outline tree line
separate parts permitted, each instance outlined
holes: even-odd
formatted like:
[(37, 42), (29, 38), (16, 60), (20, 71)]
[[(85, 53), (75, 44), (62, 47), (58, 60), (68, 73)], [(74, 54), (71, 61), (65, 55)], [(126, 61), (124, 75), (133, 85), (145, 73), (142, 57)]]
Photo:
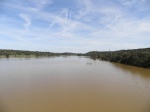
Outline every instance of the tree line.
[(67, 55), (67, 56), (70, 55), (79, 55), (76, 53), (69, 53), (71, 52), (60, 53), (46, 52), (33, 51), (19, 50), (12, 50), (0, 49), (0, 57), (4, 57), (9, 58), (11, 56), (15, 57), (19, 56), (23, 56), (21, 57), (25, 56), (29, 56), (29, 57), (31, 56), (36, 57), (40, 57), (38, 56), (43, 57), (54, 56)]
[(100, 52), (98, 51), (92, 51), (84, 54), (78, 53), (73, 53), (67, 52), (61, 53), (45, 52), (34, 51), (18, 50), (12, 50), (0, 49), (0, 58), (3, 57), (9, 58), (11, 56), (16, 57), (20, 56), (22, 57), (26, 56), (33, 57), (41, 57), (58, 56), (62, 56), (60, 55), (67, 56), (73, 55), (78, 56), (88, 56), (93, 59), (98, 59), (107, 61), (116, 62), (129, 65), (137, 66), (146, 68), (150, 68), (150, 48), (145, 48), (143, 49), (135, 49), (127, 50), (111, 51)]
[(129, 65), (137, 66), (146, 68), (150, 68), (150, 48), (146, 48), (142, 49), (137, 49), (127, 50), (111, 51), (102, 52), (94, 51), (86, 53), (86, 55), (91, 57), (93, 59), (98, 59), (107, 61), (116, 62)]

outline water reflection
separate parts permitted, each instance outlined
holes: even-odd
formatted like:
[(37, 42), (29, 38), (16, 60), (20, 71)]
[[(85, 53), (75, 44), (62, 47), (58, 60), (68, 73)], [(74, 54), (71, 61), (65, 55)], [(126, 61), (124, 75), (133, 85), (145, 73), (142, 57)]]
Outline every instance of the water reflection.
[(138, 75), (143, 78), (148, 79), (146, 78), (150, 78), (150, 69), (143, 68), (132, 66), (122, 64), (116, 63), (112, 63), (115, 67), (119, 68), (126, 72), (130, 72), (130, 74), (137, 75)]

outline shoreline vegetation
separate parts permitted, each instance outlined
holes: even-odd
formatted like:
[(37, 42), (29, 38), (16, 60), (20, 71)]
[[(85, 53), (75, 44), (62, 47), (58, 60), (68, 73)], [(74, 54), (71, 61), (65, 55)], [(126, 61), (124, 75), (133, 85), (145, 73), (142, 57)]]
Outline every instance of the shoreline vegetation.
[(150, 48), (145, 48), (141, 49), (136, 49), (126, 50), (112, 51), (102, 52), (94, 51), (86, 53), (86, 55), (91, 57), (93, 59), (98, 59), (106, 61), (115, 62), (128, 65), (141, 67), (146, 68), (150, 68)]
[(46, 52), (34, 51), (20, 50), (14, 50), (0, 49), (0, 58), (5, 58), (18, 57), (18, 58), (29, 57), (29, 58), (32, 57), (44, 57), (59, 56), (66, 56), (75, 55), (79, 55), (76, 53), (72, 53), (68, 52), (60, 53)]
[(142, 49), (134, 49), (128, 50), (110, 51), (102, 51), (104, 52), (97, 51), (93, 51), (86, 53), (82, 54), (80, 53), (76, 53), (66, 52), (62, 53), (44, 52), (34, 51), (18, 50), (14, 50), (0, 49), (0, 58), (9, 58), (14, 57), (23, 58), (42, 57), (60, 56), (87, 56), (95, 60), (97, 59), (106, 61), (115, 62), (128, 65), (141, 67), (146, 68), (150, 68), (150, 48), (144, 48)]

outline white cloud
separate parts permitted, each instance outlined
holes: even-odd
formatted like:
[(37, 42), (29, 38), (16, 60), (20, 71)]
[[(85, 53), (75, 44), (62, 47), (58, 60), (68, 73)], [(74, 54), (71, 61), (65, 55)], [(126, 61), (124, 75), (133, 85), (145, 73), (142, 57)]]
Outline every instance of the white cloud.
[(124, 0), (123, 3), (123, 5), (128, 6), (139, 4), (141, 4), (145, 2), (147, 0)]
[(140, 4), (145, 2), (147, 0), (140, 0), (139, 3)]
[(38, 9), (41, 9), (48, 5), (53, 3), (53, 1), (51, 0), (31, 0), (32, 3), (35, 4)]
[[(146, 33), (150, 33), (149, 29), (150, 29), (150, 18), (138, 18), (133, 14), (132, 16), (129, 11), (123, 10), (119, 6), (111, 4), (112, 5), (98, 4), (92, 0), (88, 0), (78, 1), (79, 5), (78, 9), (72, 9), (67, 7), (61, 8), (57, 7), (56, 11), (48, 11), (50, 12), (44, 10), (44, 9), (49, 1), (50, 5), (52, 2), (47, 0), (41, 1), (36, 0), (32, 0), (32, 3), (35, 4), (35, 7), (19, 5), (9, 4), (11, 8), (19, 11), (19, 16), (23, 21), (23, 23), (19, 21), (18, 22), (24, 26), (24, 28), (13, 28), (9, 25), (2, 25), (2, 24), (0, 34), (6, 35), (13, 38), (17, 42), (27, 44), (26, 46), (28, 49), (28, 45), (33, 45), (38, 48), (42, 47), (42, 49), (46, 48), (46, 49), (50, 46), (56, 50), (56, 48), (60, 49), (61, 48), (67, 51), (72, 49), (76, 52), (78, 51), (82, 52), (86, 52), (92, 50), (107, 50), (110, 48), (114, 49), (131, 48), (142, 47), (141, 41), (150, 40), (149, 35), (146, 35)], [(145, 1), (133, 0), (129, 1), (125, 0), (126, 4), (141, 3), (141, 4)], [(17, 21), (8, 17), (5, 22), (11, 21), (12, 23)], [(43, 26), (40, 27), (40, 25), (37, 27), (34, 22), (40, 22)], [(144, 38), (142, 37), (144, 33)], [(145, 44), (142, 46), (147, 46)], [(82, 48), (82, 51), (79, 49)], [(6, 28), (2, 28), (4, 26)]]
[(80, 8), (79, 15), (77, 15), (77, 18), (82, 18), (82, 17), (87, 15), (87, 14), (93, 10), (93, 8), (94, 8), (91, 0), (81, 0), (83, 1), (79, 0), (78, 0), (79, 8)]
[(28, 14), (22, 14), (18, 15), (26, 22), (24, 24), (25, 30), (29, 30), (29, 28), (31, 24), (31, 20)]

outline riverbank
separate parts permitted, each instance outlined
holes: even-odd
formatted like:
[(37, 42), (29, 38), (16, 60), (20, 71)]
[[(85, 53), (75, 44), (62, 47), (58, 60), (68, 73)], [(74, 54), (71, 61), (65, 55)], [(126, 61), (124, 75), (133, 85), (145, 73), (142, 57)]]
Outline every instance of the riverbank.
[(62, 53), (42, 52), (36, 51), (31, 51), (13, 50), (0, 50), (0, 58), (12, 58), (16, 57), (19, 58), (30, 58), (43, 57), (60, 56), (88, 56), (93, 59), (98, 59), (106, 61), (115, 62), (128, 65), (136, 66), (146, 68), (150, 68), (150, 48), (147, 48), (143, 49), (136, 49), (128, 50), (110, 51), (102, 52), (96, 51), (92, 51), (84, 54), (78, 53), (72, 53), (68, 52)]
[[(1, 58), (37, 58), (37, 57), (40, 57), (40, 56), (35, 56), (35, 55), (9, 55), (9, 56), (3, 55), (3, 56), (0, 56), (0, 60)], [(42, 57), (42, 56), (41, 56)]]
[(28, 58), (32, 57), (30, 58), (35, 57), (45, 57), (58, 56), (62, 56), (62, 55), (66, 56), (75, 55), (79, 55), (76, 53), (72, 53), (68, 52), (60, 53), (47, 52), (33, 51), (28, 51), (24, 50), (26, 51), (22, 50), (10, 50), (0, 49), (0, 58), (10, 58), (13, 57), (22, 58), (26, 57), (24, 58)]
[(120, 63), (123, 64), (135, 66), (147, 68), (150, 68), (150, 48), (147, 48), (143, 49), (138, 49), (126, 50), (114, 51), (102, 52), (94, 51), (86, 53), (86, 55), (91, 57), (93, 59), (98, 59), (107, 61)]

